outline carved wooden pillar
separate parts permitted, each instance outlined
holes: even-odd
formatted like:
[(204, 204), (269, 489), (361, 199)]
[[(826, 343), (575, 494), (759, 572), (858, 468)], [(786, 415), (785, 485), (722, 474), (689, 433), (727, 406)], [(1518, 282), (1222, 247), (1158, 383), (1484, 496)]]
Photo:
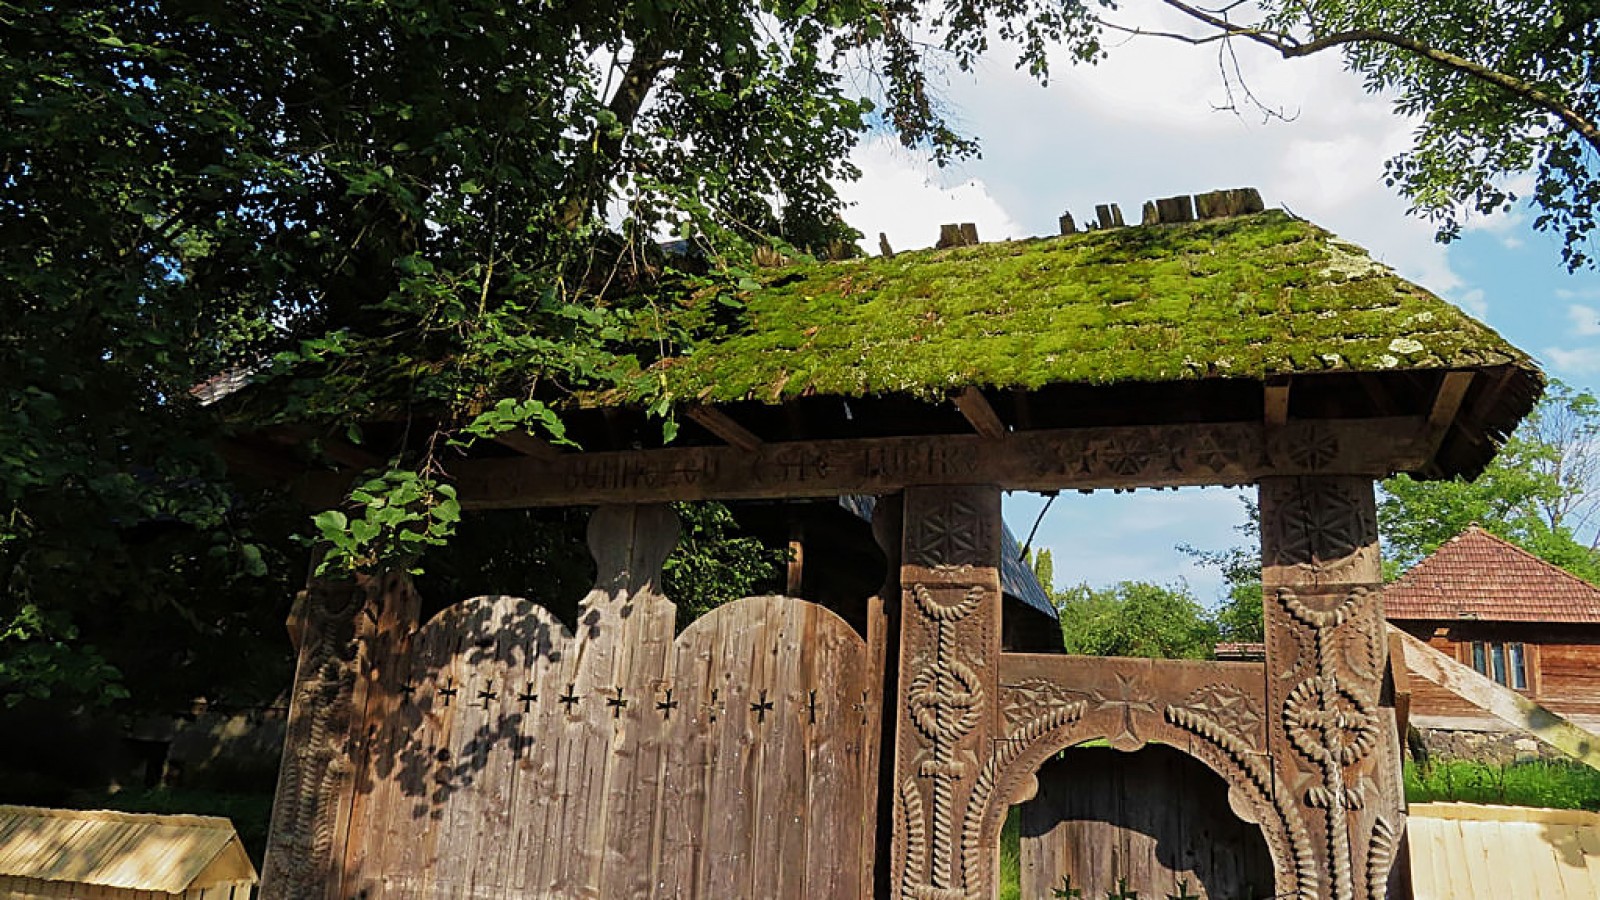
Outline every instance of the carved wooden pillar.
[(1379, 900), (1386, 897), (1390, 871), (1404, 823), (1399, 751), (1391, 700), (1383, 694), (1387, 663), (1373, 485), (1366, 477), (1263, 478), (1260, 489), (1268, 705), (1273, 717), (1268, 740), (1275, 770), (1277, 808), (1285, 823), (1296, 857), (1293, 871), (1279, 869), (1277, 891), (1307, 900)]
[(296, 603), (288, 624), (297, 652), (297, 666), (259, 893), (260, 900), (310, 900), (341, 897), (345, 845), (355, 791), (356, 745), (365, 740), (370, 702), (383, 703), (385, 691), (372, 687), (384, 679), (399, 644), (416, 625), (419, 602), (407, 576), (400, 572), (337, 583), (314, 580)]
[(893, 850), (890, 864), (895, 896), (909, 900), (952, 900), (991, 896), (996, 850), (979, 839), (983, 809), (968, 801), (996, 736), (1001, 597), (999, 565), (1001, 527), (999, 490), (988, 486), (909, 488), (904, 493), (896, 740), (895, 744)]

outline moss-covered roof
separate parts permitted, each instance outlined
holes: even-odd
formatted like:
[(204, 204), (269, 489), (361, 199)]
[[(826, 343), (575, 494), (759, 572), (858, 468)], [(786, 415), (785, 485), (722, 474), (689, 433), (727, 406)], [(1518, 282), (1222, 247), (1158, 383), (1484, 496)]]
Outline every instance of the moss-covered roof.
[(722, 403), (750, 400), (775, 403), (797, 396), (907, 394), (931, 398), (965, 386), (1035, 389), (1053, 383), (1165, 382), (1211, 378), (1260, 379), (1284, 373), (1469, 368), (1510, 364), (1533, 370), (1530, 359), (1483, 324), (1370, 259), (1365, 251), (1282, 211), (1240, 217), (1128, 228), (837, 262), (809, 263), (765, 274), (763, 287), (742, 295), (744, 320), (729, 336), (652, 365), (649, 378), (681, 400)]

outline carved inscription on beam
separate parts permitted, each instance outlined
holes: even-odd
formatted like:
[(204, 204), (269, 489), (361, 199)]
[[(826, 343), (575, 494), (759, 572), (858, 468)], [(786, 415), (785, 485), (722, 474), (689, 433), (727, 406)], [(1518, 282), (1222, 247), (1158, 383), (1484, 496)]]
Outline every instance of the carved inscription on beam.
[(1421, 417), (1293, 423), (1272, 429), (1259, 422), (1012, 432), (999, 442), (976, 434), (761, 444), (753, 450), (730, 447), (667, 448), (658, 450), (564, 454), (555, 460), (503, 459), (457, 462), (450, 467), (464, 507), (485, 508), (705, 499), (744, 499), (890, 493), (912, 485), (992, 484), (1003, 489), (1032, 490), (1151, 487), (1255, 482), (1264, 477), (1310, 474), (1383, 476), (1420, 467), (1426, 460), (1427, 423)]

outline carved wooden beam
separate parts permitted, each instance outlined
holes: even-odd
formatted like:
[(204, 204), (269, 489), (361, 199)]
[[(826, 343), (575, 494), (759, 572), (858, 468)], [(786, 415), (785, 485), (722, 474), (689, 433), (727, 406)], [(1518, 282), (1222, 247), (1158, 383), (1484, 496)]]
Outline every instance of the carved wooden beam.
[(763, 440), (721, 410), (706, 406), (690, 406), (684, 411), (687, 416), (731, 446), (747, 452), (754, 452), (764, 444)]
[(979, 389), (970, 386), (954, 397), (954, 403), (976, 433), (989, 440), (996, 441), (1003, 440), (1009, 434), (1009, 430)]
[[(471, 509), (708, 499), (767, 499), (891, 493), (910, 485), (992, 484), (1011, 490), (1099, 489), (1252, 483), (1273, 475), (1332, 474), (1379, 477), (1420, 468), (1426, 461), (1426, 421), (1420, 417), (1295, 423), (1270, 430), (1261, 422), (1051, 430), (1013, 433), (998, 443), (975, 434), (771, 443), (747, 450), (729, 446), (564, 454), (553, 460), (520, 459), (466, 460), (449, 465), (463, 505)], [(343, 491), (343, 479), (314, 478), (313, 494)]]

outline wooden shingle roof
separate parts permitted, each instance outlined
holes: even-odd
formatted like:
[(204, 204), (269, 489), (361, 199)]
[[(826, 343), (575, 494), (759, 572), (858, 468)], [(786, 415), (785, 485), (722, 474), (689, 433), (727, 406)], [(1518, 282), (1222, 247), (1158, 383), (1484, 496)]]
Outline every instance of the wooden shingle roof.
[(1386, 616), (1392, 620), (1461, 621), (1600, 624), (1600, 589), (1473, 524), (1384, 590)]
[(185, 815), (160, 815), (0, 806), (0, 876), (174, 894), (215, 884), (257, 881), (256, 873), (231, 823), (225, 818)]

